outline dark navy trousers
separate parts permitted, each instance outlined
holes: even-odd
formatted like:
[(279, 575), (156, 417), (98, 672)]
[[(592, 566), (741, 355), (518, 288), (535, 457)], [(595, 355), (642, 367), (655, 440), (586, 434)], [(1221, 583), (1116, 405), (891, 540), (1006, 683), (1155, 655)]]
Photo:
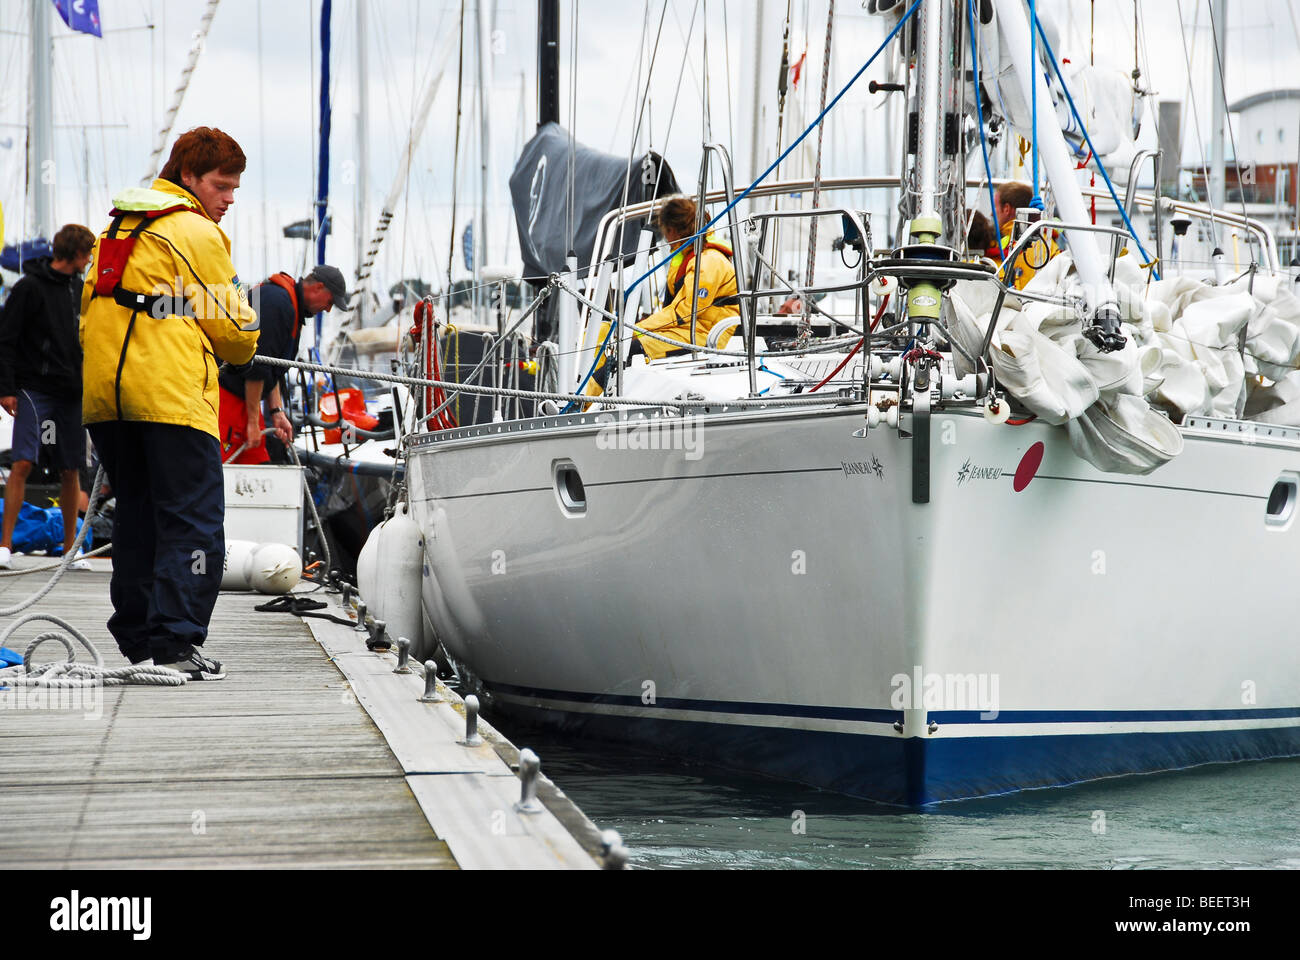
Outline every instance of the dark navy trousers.
[(224, 481), (217, 438), (204, 432), (176, 424), (112, 421), (87, 426), (116, 498), (112, 535), (113, 568), (110, 591), (114, 612), (107, 625), (124, 656), (135, 664), (153, 657), (157, 663), (172, 662), (187, 655), (190, 647), (203, 645), (220, 587), (224, 562)]

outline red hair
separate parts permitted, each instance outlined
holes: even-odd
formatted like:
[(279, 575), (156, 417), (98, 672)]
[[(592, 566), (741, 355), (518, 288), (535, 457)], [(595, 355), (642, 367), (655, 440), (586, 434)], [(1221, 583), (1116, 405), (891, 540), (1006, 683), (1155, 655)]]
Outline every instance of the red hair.
[(241, 174), (246, 169), (246, 157), (239, 145), (232, 137), (217, 128), (197, 127), (184, 133), (176, 140), (170, 155), (159, 176), (180, 184), (184, 173), (189, 173), (197, 177), (201, 177), (214, 170), (226, 175)]

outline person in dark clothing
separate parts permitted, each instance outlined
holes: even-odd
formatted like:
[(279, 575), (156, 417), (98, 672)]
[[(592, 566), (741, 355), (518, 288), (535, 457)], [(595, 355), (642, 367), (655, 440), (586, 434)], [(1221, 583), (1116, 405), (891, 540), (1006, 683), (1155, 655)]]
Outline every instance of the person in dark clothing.
[[(219, 376), (221, 391), (219, 426), (223, 462), (243, 464), (266, 463), (271, 458), (262, 437), (266, 421), (262, 409), (264, 401), (268, 404), (269, 420), (278, 440), (287, 446), (293, 439), (292, 426), (284, 411), (287, 388), (283, 386), (285, 370), (255, 362), (248, 368), (223, 367)], [(261, 324), (257, 351), (259, 355), (286, 360), (295, 359), (303, 321), (319, 312), (329, 312), (334, 305), (347, 310), (348, 298), (342, 273), (335, 267), (319, 264), (307, 276), (295, 281), (286, 273), (275, 274), (252, 291), (250, 300)]]
[[(12, 447), (13, 465), (5, 488), (3, 522), (0, 532), (0, 568), (10, 568), (13, 532), (26, 492), (26, 480), (44, 448), (61, 472), (60, 504), (64, 521), (64, 553), (73, 549), (80, 498), (79, 470), (86, 456), (81, 411), (82, 389), (82, 353), (79, 337), (81, 274), (90, 261), (96, 237), (87, 227), (69, 223), (54, 236), (53, 255), (26, 262), (25, 275), (14, 287), (0, 315), (0, 406), (15, 418)], [(73, 569), (89, 569), (85, 559), (72, 562)]]

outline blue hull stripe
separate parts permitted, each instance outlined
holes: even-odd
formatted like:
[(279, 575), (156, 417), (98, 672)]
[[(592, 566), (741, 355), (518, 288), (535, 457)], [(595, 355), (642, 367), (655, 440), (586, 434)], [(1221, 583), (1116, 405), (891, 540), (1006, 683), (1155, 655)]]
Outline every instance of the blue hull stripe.
[[(659, 697), (653, 704), (658, 708), (709, 712), (858, 721), (881, 723), (892, 723), (902, 719), (902, 711), (862, 708), (817, 706), (754, 702), (733, 702)], [(646, 706), (638, 695), (595, 694), (542, 689), (490, 682), (486, 684), (490, 689), (519, 696), (550, 700), (635, 707), (640, 708)]]
[[(993, 720), (982, 720), (980, 711), (928, 711), (927, 719), (942, 724), (1006, 723), (1071, 723), (1205, 721), (1250, 720), (1300, 718), (1300, 706), (1274, 708), (1189, 710), (1131, 710), (1001, 711)], [(704, 700), (676, 698), (657, 698), (653, 706), (665, 709), (761, 716), (778, 716), (891, 724), (904, 718), (900, 710), (752, 702)], [(527, 687), (488, 681), (487, 687), (503, 693), (546, 700), (634, 707), (646, 706), (636, 695), (598, 694)]]
[(658, 754), (692, 757), (732, 769), (769, 775), (892, 805), (914, 807), (1129, 774), (1161, 772), (1206, 764), (1300, 756), (1300, 726), (1237, 730), (1148, 733), (939, 738), (897, 737), (571, 712), (499, 701), (501, 708), (581, 736), (644, 744)]

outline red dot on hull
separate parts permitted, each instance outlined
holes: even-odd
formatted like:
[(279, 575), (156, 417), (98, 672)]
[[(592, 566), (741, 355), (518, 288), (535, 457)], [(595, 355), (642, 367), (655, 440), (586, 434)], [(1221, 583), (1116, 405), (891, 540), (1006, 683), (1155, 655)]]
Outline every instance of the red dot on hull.
[(1031, 445), (1022, 458), (1014, 474), (1013, 489), (1016, 493), (1024, 490), (1035, 477), (1044, 457), (1045, 449), (1044, 443), (1040, 441)]

